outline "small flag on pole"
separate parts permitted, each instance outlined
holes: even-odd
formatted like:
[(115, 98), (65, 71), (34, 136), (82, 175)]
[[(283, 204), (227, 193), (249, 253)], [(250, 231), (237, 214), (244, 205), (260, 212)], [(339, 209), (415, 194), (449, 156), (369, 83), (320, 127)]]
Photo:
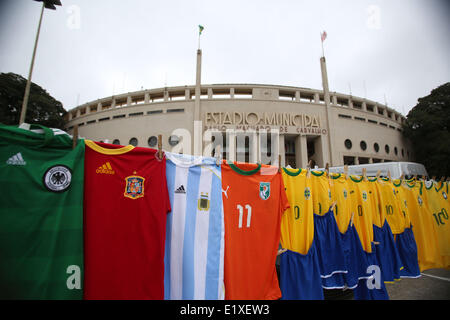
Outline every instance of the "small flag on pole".
[(198, 48), (200, 51), (200, 37), (204, 28), (202, 25), (198, 25), (199, 29), (198, 44)]
[(321, 34), (321, 41), (322, 53), (323, 58), (324, 56), (324, 50), (323, 43), (327, 36), (326, 30), (325, 32), (324, 30)]

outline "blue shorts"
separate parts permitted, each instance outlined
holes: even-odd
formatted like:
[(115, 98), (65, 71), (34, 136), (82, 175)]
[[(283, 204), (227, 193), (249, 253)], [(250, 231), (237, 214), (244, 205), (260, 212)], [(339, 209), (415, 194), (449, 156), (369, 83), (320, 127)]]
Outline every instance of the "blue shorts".
[(374, 237), (374, 241), (379, 242), (376, 246), (377, 259), (378, 259), (382, 274), (383, 281), (389, 282), (400, 279), (400, 269), (402, 269), (402, 264), (400, 258), (394, 239), (393, 234), (386, 219), (382, 228), (380, 228), (374, 225), (373, 227)]
[(314, 215), (314, 241), (316, 242), (319, 265), (323, 288), (329, 289), (344, 288), (343, 278), (342, 274), (348, 273), (345, 260), (341, 234), (339, 230), (332, 210), (330, 210), (322, 216)]
[[(378, 277), (381, 279), (376, 280), (377, 272), (369, 273), (373, 269), (368, 269), (367, 272), (368, 279), (360, 279), (357, 287), (353, 291), (355, 300), (389, 300), (389, 296), (387, 291), (383, 279), (382, 281), (381, 270), (377, 257), (377, 246), (372, 243), (372, 252), (370, 253), (365, 252), (369, 266), (368, 268), (378, 268), (379, 272)], [(376, 286), (369, 287), (369, 285), (373, 285), (376, 282)]]
[(396, 235), (395, 241), (403, 268), (400, 272), (400, 278), (417, 278), (421, 276), (420, 270), (418, 262), (417, 247), (413, 232), (412, 228), (406, 228), (403, 233)]
[(292, 251), (288, 250), (280, 255), (280, 287), (282, 294), (282, 300), (323, 300), (324, 296), (322, 288), (316, 249), (314, 240), (307, 254), (305, 255)]
[(360, 279), (364, 279), (368, 277), (367, 272), (368, 263), (366, 253), (363, 248), (358, 234), (356, 230), (354, 225), (351, 226), (349, 225), (346, 232), (341, 235), (344, 253), (345, 260), (348, 272), (343, 275), (346, 287), (352, 289), (356, 288)]

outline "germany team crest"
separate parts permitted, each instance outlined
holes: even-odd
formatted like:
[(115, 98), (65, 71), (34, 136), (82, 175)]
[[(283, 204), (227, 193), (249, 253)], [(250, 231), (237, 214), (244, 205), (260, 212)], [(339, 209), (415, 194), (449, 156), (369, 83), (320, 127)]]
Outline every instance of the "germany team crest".
[(259, 194), (261, 199), (263, 200), (267, 200), (270, 196), (270, 182), (260, 182)]
[(144, 178), (140, 176), (132, 175), (134, 176), (129, 176), (125, 178), (126, 183), (125, 188), (124, 196), (133, 199), (137, 199), (141, 197), (144, 197), (144, 184), (145, 178)]

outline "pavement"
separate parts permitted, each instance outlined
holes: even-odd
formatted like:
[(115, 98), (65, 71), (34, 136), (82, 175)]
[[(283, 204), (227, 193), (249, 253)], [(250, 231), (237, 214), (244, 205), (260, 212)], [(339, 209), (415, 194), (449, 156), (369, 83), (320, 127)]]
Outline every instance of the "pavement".
[[(399, 281), (395, 281), (395, 283), (387, 283), (385, 284), (390, 300), (450, 300), (450, 269), (430, 269), (422, 272), (420, 278), (403, 278)], [(353, 300), (354, 298), (352, 290), (347, 290), (338, 289), (334, 290), (324, 290), (324, 296), (325, 300)], [(276, 265), (279, 279), (279, 265)]]
[[(385, 283), (388, 292), (390, 300), (450, 300), (450, 270), (442, 269), (431, 269), (423, 272), (420, 278), (403, 278), (399, 281), (395, 281), (395, 283)], [(325, 300), (352, 300), (354, 299), (352, 290), (324, 290)]]
[(421, 277), (414, 279), (404, 278), (392, 284), (386, 284), (387, 291), (391, 300), (450, 300), (450, 270), (442, 269), (430, 269), (423, 272)]

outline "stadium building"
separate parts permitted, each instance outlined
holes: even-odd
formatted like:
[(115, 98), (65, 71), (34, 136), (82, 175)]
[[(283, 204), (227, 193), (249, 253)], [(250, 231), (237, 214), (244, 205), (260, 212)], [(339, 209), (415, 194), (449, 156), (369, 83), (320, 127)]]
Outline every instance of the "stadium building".
[(220, 145), (223, 157), (232, 160), (268, 163), (267, 158), (273, 163), (278, 162), (273, 155), (281, 154), (281, 165), (297, 168), (306, 166), (311, 159), (315, 165), (323, 168), (327, 162), (332, 166), (398, 161), (412, 161), (411, 144), (403, 137), (402, 126), (406, 117), (385, 105), (359, 97), (329, 91), (325, 57), (320, 57), (323, 90), (287, 86), (252, 84), (201, 84), (201, 66), (202, 50), (197, 50), (196, 85), (169, 87), (131, 92), (103, 98), (80, 105), (68, 112), (66, 130), (72, 134), (77, 126), (79, 135), (89, 139), (123, 145), (131, 145), (156, 148), (158, 143), (158, 135), (162, 135), (162, 146), (164, 150), (194, 154), (213, 155), (216, 145)]

